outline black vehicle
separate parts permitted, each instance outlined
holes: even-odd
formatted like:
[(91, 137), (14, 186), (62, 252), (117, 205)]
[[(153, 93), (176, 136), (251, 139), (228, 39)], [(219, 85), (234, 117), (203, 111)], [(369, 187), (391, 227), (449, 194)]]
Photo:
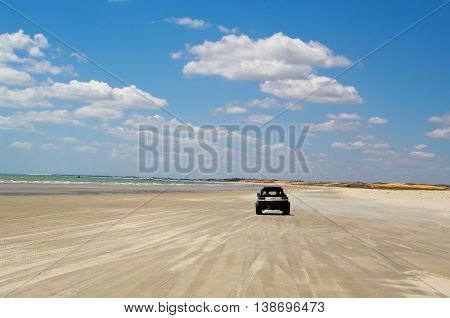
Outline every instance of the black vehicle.
[(260, 215), (265, 210), (280, 210), (285, 215), (290, 215), (290, 203), (287, 196), (281, 187), (273, 186), (269, 187), (264, 187), (257, 195), (257, 201), (255, 204), (256, 210), (256, 214)]

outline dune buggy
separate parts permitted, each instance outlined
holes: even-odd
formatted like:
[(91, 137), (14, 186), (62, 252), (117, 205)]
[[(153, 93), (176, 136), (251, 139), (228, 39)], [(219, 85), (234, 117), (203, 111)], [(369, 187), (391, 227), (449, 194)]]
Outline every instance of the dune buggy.
[(277, 210), (281, 211), (285, 215), (290, 215), (290, 203), (288, 198), (281, 187), (269, 186), (271, 187), (264, 187), (257, 195), (257, 200), (255, 204), (256, 210), (256, 214), (259, 215), (265, 210)]

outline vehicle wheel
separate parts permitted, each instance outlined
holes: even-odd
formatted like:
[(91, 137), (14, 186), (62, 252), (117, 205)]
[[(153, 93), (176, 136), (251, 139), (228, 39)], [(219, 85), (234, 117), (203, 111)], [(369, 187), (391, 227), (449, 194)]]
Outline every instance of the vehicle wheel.
[(261, 215), (262, 213), (262, 209), (256, 205), (256, 213), (257, 215)]
[(290, 205), (286, 205), (283, 209), (283, 215), (290, 215)]

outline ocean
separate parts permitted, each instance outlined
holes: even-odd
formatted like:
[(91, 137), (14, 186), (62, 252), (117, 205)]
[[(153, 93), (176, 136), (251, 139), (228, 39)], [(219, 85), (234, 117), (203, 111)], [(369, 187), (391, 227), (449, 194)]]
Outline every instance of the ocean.
[(4, 184), (8, 183), (12, 184), (23, 183), (52, 184), (117, 184), (140, 185), (205, 185), (218, 183), (220, 182), (193, 180), (184, 180), (160, 178), (127, 177), (115, 176), (100, 176), (78, 175), (62, 175), (54, 174), (56, 175), (27, 174), (0, 174), (0, 183)]

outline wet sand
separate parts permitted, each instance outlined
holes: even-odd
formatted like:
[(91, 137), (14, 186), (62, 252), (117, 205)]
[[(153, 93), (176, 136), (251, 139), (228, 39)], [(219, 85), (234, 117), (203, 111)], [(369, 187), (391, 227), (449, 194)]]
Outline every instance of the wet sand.
[(292, 206), (292, 216), (272, 215), (255, 216), (254, 203), (258, 185), (193, 187), (175, 186), (166, 191), (163, 187), (123, 186), (1, 184), (0, 192), (0, 297), (446, 297), (450, 296), (450, 191), (404, 191), (308, 187), (286, 187)]

